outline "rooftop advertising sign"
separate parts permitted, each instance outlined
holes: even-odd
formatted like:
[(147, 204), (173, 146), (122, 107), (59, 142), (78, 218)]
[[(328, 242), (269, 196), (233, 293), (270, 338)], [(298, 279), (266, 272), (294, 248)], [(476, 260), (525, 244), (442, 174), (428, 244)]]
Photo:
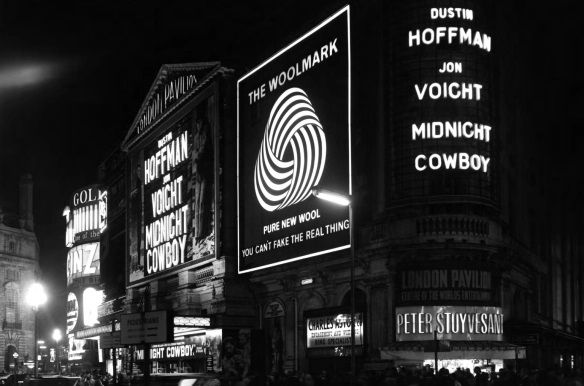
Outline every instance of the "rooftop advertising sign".
[(421, 341), (434, 339), (434, 331), (436, 331), (439, 340), (488, 341), (503, 341), (503, 330), (504, 316), (500, 307), (440, 306), (411, 306), (409, 307), (396, 307), (396, 341)]
[(238, 201), (239, 273), (245, 273), (350, 247), (348, 208), (320, 201), (310, 193), (316, 186), (345, 195), (351, 194), (350, 109), (350, 53), (349, 10), (348, 5), (238, 80)]

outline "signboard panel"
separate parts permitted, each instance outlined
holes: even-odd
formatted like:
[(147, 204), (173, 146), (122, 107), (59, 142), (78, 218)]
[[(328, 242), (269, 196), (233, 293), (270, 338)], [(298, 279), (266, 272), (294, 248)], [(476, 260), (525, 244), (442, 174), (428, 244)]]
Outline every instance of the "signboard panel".
[(238, 80), (238, 254), (239, 272), (243, 273), (278, 265), (350, 247), (348, 208), (321, 201), (310, 194), (317, 187), (345, 195), (351, 195), (350, 118), (350, 54), (349, 7), (345, 7), (303, 36)]
[(106, 192), (100, 190), (98, 185), (93, 185), (77, 190), (73, 195), (68, 206), (65, 209), (63, 213), (66, 219), (66, 246), (69, 247), (93, 241), (99, 241), (101, 230), (105, 228), (107, 220), (105, 211), (106, 209)]
[(169, 339), (169, 325), (166, 311), (153, 311), (143, 313), (121, 314), (121, 343), (126, 344), (157, 343), (167, 342)]
[(457, 306), (410, 306), (408, 307), (396, 307), (396, 341), (421, 341), (434, 339), (434, 331), (436, 330), (439, 340), (490, 341), (502, 341), (504, 316), (500, 307)]
[(124, 346), (121, 342), (121, 334), (120, 331), (108, 334), (100, 335), (100, 346), (102, 349), (106, 349), (124, 347)]
[(96, 276), (100, 274), (100, 253), (99, 242), (93, 242), (75, 246), (68, 251), (67, 256), (67, 269), (66, 267), (67, 281), (68, 285), (72, 284), (73, 280), (77, 278), (92, 276)]
[[(346, 346), (351, 346), (351, 314), (338, 314), (336, 315), (307, 318), (307, 348), (320, 348)], [(363, 317), (362, 313), (355, 313), (355, 345), (360, 346), (363, 344)]]
[(499, 293), (500, 277), (498, 273), (490, 269), (477, 266), (459, 265), (448, 267), (443, 265), (427, 266), (405, 267), (399, 270), (397, 285), (397, 305), (440, 305), (444, 304), (457, 305), (470, 305), (485, 306), (490, 305), (495, 306), (500, 305)]

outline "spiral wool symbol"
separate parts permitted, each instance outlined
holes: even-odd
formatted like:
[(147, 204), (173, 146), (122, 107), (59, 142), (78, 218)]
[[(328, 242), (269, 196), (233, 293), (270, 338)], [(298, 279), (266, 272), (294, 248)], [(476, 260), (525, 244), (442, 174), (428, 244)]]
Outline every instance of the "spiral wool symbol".
[(308, 198), (311, 194), (311, 189), (318, 184), (323, 173), (326, 157), (326, 140), (322, 127), (313, 107), (305, 92), (299, 88), (289, 88), (276, 101), (271, 111), (255, 166), (254, 181), (256, 196), (261, 206), (267, 211), (275, 211), (298, 203)]

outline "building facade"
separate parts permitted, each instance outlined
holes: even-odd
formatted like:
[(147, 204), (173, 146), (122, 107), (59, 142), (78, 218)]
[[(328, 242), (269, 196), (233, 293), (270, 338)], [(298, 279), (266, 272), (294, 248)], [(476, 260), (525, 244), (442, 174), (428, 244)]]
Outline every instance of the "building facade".
[[(0, 276), (2, 280), (2, 296), (0, 296), (0, 306), (2, 322), (2, 327), (0, 335), (0, 360), (5, 371), (32, 371), (35, 352), (35, 318), (33, 308), (25, 303), (25, 295), (29, 286), (39, 278), (39, 245), (34, 230), (33, 207), (33, 183), (31, 175), (25, 175), (20, 178), (17, 212), (13, 207), (1, 207), (0, 212)], [(25, 364), (31, 366), (26, 369)]]
[[(125, 371), (234, 371), (240, 378), (256, 372), (311, 371), (347, 372), (354, 351), (358, 369), (400, 364), (457, 367), (496, 369), (506, 366), (541, 368), (556, 365), (568, 368), (583, 367), (582, 240), (581, 211), (569, 213), (577, 195), (558, 196), (553, 171), (558, 164), (541, 165), (537, 159), (545, 143), (521, 140), (532, 127), (519, 117), (531, 112), (512, 103), (523, 92), (514, 86), (514, 41), (496, 38), (512, 27), (513, 12), (497, 4), (476, 1), (442, 2), (420, 0), (404, 2), (372, 2), (340, 9), (305, 31), (295, 31), (298, 38), (268, 58), (247, 58), (249, 72), (238, 76), (218, 63), (163, 65), (121, 147), (117, 168), (104, 168), (106, 184), (119, 187), (118, 227), (111, 231), (120, 244), (107, 260), (114, 275), (105, 279), (107, 305), (100, 317), (112, 325), (108, 334), (120, 333), (119, 349)], [(131, 319), (144, 330), (146, 315), (156, 316), (167, 335), (150, 340), (129, 328)], [(329, 189), (350, 197), (350, 208), (335, 208), (318, 200), (313, 189)], [(355, 346), (351, 348), (351, 314), (355, 315)], [(119, 286), (122, 260), (125, 288)]]

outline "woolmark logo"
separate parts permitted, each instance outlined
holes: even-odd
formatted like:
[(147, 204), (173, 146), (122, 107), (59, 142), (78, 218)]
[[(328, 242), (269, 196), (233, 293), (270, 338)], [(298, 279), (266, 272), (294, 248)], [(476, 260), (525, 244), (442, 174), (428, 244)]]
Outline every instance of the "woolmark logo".
[(301, 88), (289, 88), (276, 101), (271, 111), (255, 166), (254, 179), (255, 190), (258, 201), (265, 210), (270, 212), (290, 206), (305, 200), (310, 196), (312, 188), (318, 184), (323, 173), (326, 157), (326, 139), (320, 122), (306, 93)]

